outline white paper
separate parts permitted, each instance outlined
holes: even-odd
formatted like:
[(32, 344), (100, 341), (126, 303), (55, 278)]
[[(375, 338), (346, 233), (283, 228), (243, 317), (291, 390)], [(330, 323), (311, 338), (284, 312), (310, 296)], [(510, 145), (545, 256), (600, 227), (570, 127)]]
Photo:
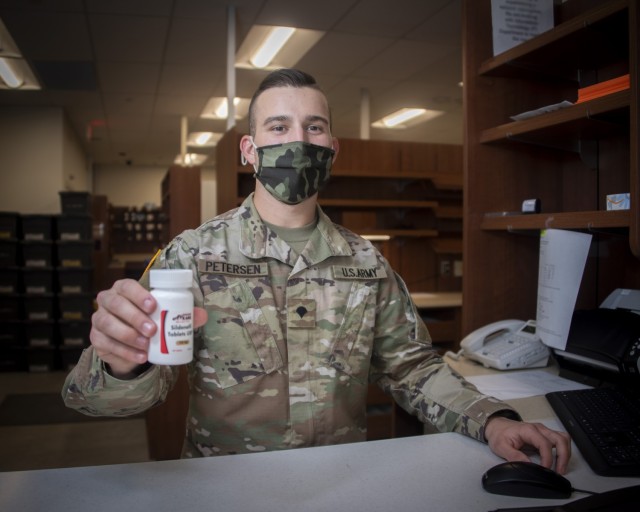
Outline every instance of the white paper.
[(549, 392), (589, 388), (589, 386), (560, 377), (543, 370), (529, 370), (527, 371), (504, 372), (496, 374), (466, 377), (466, 380), (472, 383), (484, 394), (503, 400), (522, 398), (543, 395)]
[(537, 311), (536, 321), (537, 325), (537, 333), (545, 344), (550, 347), (565, 350), (572, 317), (592, 237), (588, 234), (554, 229), (548, 229), (541, 232), (538, 282)]
[(491, 0), (492, 15), (494, 56), (499, 54), (531, 38), (553, 28), (553, 0)]
[(524, 112), (510, 117), (512, 120), (517, 121), (523, 120), (541, 115), (561, 109), (569, 107), (573, 105), (573, 103), (569, 101), (565, 100), (559, 103), (546, 106), (533, 110)]

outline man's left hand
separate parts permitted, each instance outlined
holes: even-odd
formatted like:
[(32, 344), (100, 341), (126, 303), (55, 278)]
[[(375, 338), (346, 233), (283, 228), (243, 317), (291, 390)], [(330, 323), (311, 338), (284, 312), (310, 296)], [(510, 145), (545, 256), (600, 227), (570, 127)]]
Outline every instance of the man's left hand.
[(566, 473), (568, 463), (571, 453), (571, 439), (567, 433), (552, 430), (539, 423), (530, 423), (515, 421), (504, 417), (496, 416), (488, 420), (485, 429), (485, 437), (492, 451), (497, 455), (509, 461), (530, 461), (529, 457), (521, 450), (526, 447), (534, 447), (540, 454), (540, 464), (548, 468), (553, 468), (555, 450), (555, 471), (561, 474)]

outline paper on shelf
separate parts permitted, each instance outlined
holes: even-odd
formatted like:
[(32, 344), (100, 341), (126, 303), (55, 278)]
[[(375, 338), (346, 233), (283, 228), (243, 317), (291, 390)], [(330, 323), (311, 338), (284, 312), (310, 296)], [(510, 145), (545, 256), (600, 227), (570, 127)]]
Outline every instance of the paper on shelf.
[(589, 386), (554, 375), (544, 370), (528, 370), (524, 371), (507, 372), (496, 374), (465, 377), (466, 380), (472, 383), (483, 393), (502, 400), (514, 399), (542, 395), (548, 392), (590, 388)]
[(493, 39), (493, 52), (495, 56), (533, 37), (553, 28), (554, 24), (553, 14), (554, 4), (553, 0), (491, 0)]
[(550, 347), (565, 350), (571, 321), (591, 241), (591, 235), (577, 232), (554, 229), (542, 230), (540, 242), (536, 325), (537, 323), (537, 333), (545, 344)]
[(509, 117), (515, 121), (519, 121), (538, 116), (561, 109), (569, 107), (573, 105), (573, 103), (566, 100), (559, 103), (554, 104), (542, 107), (541, 108), (525, 112)]

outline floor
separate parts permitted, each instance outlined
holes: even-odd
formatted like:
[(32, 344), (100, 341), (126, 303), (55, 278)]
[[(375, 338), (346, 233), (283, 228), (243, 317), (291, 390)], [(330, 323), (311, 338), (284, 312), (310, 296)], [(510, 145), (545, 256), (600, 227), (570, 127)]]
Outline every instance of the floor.
[[(149, 461), (145, 422), (142, 418), (121, 420), (25, 426), (0, 426), (0, 471), (14, 471), (140, 462)], [(0, 401), (9, 393), (29, 393), (60, 392), (66, 376), (65, 372), (32, 373), (0, 373)]]

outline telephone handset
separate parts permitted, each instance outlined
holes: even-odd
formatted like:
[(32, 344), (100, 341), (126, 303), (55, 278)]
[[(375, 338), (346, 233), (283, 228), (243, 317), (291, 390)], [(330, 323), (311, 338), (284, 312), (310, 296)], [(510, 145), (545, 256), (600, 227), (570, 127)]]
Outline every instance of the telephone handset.
[(456, 359), (461, 355), (481, 363), (485, 366), (502, 370), (537, 367), (543, 367), (547, 365), (550, 352), (548, 348), (536, 334), (536, 322), (532, 320), (526, 321), (510, 319), (496, 322), (480, 328), (466, 336), (461, 342), (461, 350), (456, 354), (447, 353)]

